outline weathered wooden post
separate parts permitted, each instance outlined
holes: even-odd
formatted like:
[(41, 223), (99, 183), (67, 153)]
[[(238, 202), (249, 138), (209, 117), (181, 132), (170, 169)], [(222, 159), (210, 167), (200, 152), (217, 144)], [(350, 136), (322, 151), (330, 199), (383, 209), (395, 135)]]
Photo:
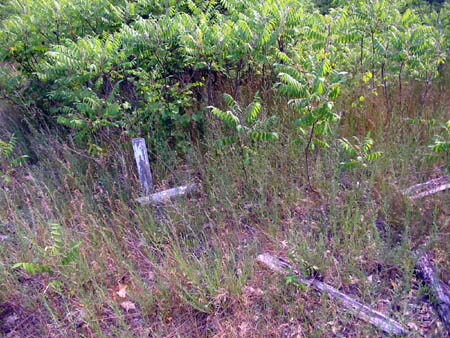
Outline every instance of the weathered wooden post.
[(156, 205), (163, 204), (176, 198), (192, 194), (198, 190), (199, 186), (196, 184), (191, 184), (177, 187), (156, 193), (153, 193), (153, 182), (150, 165), (148, 158), (147, 150), (144, 138), (134, 138), (132, 142), (135, 158), (137, 166), (139, 179), (144, 190), (145, 196), (137, 199), (138, 202), (144, 205)]
[(140, 181), (145, 194), (145, 196), (150, 196), (153, 192), (153, 182), (150, 165), (148, 158), (147, 150), (144, 138), (136, 138), (132, 140), (132, 144), (133, 148)]

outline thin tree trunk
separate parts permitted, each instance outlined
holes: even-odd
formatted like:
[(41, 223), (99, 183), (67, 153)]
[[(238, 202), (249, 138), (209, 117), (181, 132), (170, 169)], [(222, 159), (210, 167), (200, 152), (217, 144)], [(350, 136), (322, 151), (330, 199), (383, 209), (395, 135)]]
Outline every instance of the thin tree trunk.
[(308, 158), (309, 152), (309, 148), (312, 142), (312, 140), (316, 124), (317, 124), (318, 120), (315, 120), (312, 126), (307, 144), (304, 151), (305, 151), (305, 155), (306, 173), (307, 179), (309, 187), (311, 188), (310, 176), (309, 167), (309, 156)]
[(402, 72), (404, 64), (404, 63), (402, 60), (400, 67), (398, 78), (399, 90), (399, 108), (400, 112), (402, 112), (403, 106), (402, 89)]
[(236, 73), (234, 87), (234, 93), (233, 97), (236, 102), (238, 99), (239, 90), (240, 84), (240, 73), (242, 69), (243, 63), (242, 59), (240, 59), (238, 68)]

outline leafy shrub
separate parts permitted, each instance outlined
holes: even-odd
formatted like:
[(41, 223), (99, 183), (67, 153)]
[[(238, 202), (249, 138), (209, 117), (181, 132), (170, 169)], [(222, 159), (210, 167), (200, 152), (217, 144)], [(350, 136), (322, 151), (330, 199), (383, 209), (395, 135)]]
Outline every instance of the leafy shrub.
[[(50, 0), (27, 1), (10, 0), (1, 8), (0, 62), (5, 62), (0, 71), (1, 95), (23, 109), (34, 122), (55, 120), (70, 128), (92, 153), (100, 151), (98, 137), (108, 140), (114, 135), (147, 136), (153, 147), (166, 143), (182, 151), (188, 145), (190, 136), (198, 134), (205, 106), (215, 106), (215, 93), (227, 91), (238, 101), (244, 88), (250, 96), (260, 89), (265, 93), (276, 80), (276, 73), (290, 73), (280, 68), (294, 64), (305, 70), (302, 76), (309, 84), (312, 105), (311, 114), (304, 114), (299, 130), (314, 129), (310, 144), (317, 145), (323, 140), (318, 135), (327, 128), (324, 118), (314, 124), (316, 114), (331, 117), (329, 104), (337, 98), (324, 99), (330, 87), (337, 88), (334, 74), (344, 70), (351, 73), (351, 86), (358, 89), (370, 85), (372, 93), (382, 86), (388, 112), (392, 109), (390, 88), (397, 83), (401, 93), (404, 80), (417, 79), (425, 82), (420, 103), (425, 104), (432, 81), (438, 74), (438, 66), (445, 61), (449, 49), (448, 11), (450, 7), (445, 5), (437, 12), (424, 13), (406, 8), (404, 2), (366, 2), (356, 1), (338, 2), (325, 16), (315, 10), (311, 1), (283, 0), (159, 1), (97, 0), (72, 0), (57, 2)], [(326, 9), (330, 7), (330, 1), (314, 1)], [(373, 74), (369, 83), (360, 83), (367, 73)], [(297, 97), (296, 105), (306, 97)]]
[(299, 118), (295, 121), (295, 125), (300, 134), (305, 140), (305, 165), (308, 182), (310, 182), (309, 165), (309, 151), (315, 145), (321, 147), (328, 147), (328, 144), (320, 137), (325, 136), (330, 132), (332, 123), (336, 122), (340, 116), (333, 111), (334, 100), (339, 96), (340, 90), (340, 84), (344, 79), (344, 73), (333, 70), (331, 63), (328, 59), (319, 60), (319, 63), (311, 56), (300, 66), (295, 68), (291, 66), (281, 66), (279, 75), (280, 81), (279, 86), (279, 90), (290, 98), (289, 105), (293, 106)]
[(224, 123), (227, 128), (231, 131), (232, 135), (222, 138), (216, 142), (219, 147), (229, 147), (233, 145), (237, 146), (239, 152), (243, 158), (243, 171), (247, 177), (245, 166), (249, 164), (251, 155), (256, 152), (251, 145), (261, 141), (273, 141), (278, 139), (278, 134), (274, 132), (269, 132), (262, 130), (262, 121), (258, 119), (262, 107), (257, 93), (251, 103), (247, 107), (242, 107), (233, 99), (231, 95), (223, 93), (223, 100), (231, 110), (223, 111), (215, 107), (210, 107), (212, 113)]

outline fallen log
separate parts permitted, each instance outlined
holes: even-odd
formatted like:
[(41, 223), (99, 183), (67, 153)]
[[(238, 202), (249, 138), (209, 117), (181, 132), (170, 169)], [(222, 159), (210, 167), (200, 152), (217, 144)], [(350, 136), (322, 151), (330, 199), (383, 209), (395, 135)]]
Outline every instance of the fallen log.
[(450, 189), (450, 183), (448, 184), (444, 184), (432, 189), (425, 191), (409, 197), (411, 200), (422, 198), (436, 193), (442, 191), (449, 189)]
[(439, 279), (431, 262), (427, 254), (423, 251), (419, 249), (414, 252), (413, 256), (416, 260), (416, 269), (418, 272), (417, 276), (431, 289), (432, 297), (431, 302), (441, 320), (445, 326), (450, 335), (450, 296), (443, 284)]
[(403, 193), (408, 195), (414, 192), (425, 188), (434, 187), (441, 184), (446, 183), (447, 183), (447, 180), (445, 176), (441, 177), (439, 177), (428, 181), (426, 182), (414, 185), (404, 190)]
[(297, 272), (293, 271), (292, 267), (288, 263), (277, 258), (268, 253), (263, 253), (257, 257), (257, 261), (268, 267), (272, 270), (285, 275), (292, 271), (297, 275), (297, 282), (311, 287), (320, 292), (326, 294), (331, 298), (340, 303), (345, 309), (364, 321), (368, 322), (389, 334), (394, 335), (406, 335), (408, 332), (402, 325), (379, 312), (365, 305), (342, 293), (333, 287), (315, 279), (306, 278)]
[(404, 195), (408, 196), (408, 198), (412, 200), (422, 198), (436, 193), (445, 190), (450, 189), (450, 178), (446, 177), (447, 176), (444, 176), (422, 183), (414, 185), (404, 190), (403, 193)]
[(152, 194), (148, 196), (137, 198), (138, 202), (144, 205), (154, 205), (163, 204), (167, 202), (171, 201), (179, 197), (185, 196), (193, 193), (199, 190), (199, 185), (195, 184), (191, 184), (189, 185), (181, 186)]

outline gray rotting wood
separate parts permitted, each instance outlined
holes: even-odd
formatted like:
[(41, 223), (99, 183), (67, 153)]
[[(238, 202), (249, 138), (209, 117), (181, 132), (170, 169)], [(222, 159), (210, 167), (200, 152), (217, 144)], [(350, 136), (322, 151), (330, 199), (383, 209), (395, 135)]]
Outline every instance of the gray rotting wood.
[(403, 194), (408, 196), (409, 199), (413, 200), (425, 197), (445, 190), (450, 189), (450, 178), (446, 176), (441, 176), (443, 177), (436, 178), (420, 184), (417, 184), (408, 188), (403, 191)]
[(199, 190), (199, 185), (195, 184), (191, 184), (182, 186), (155, 193), (153, 193), (153, 182), (150, 165), (148, 158), (147, 150), (144, 138), (134, 138), (132, 143), (140, 181), (145, 193), (145, 196), (137, 199), (138, 202), (145, 205), (157, 205), (165, 203), (175, 199), (175, 198), (185, 196), (193, 193)]
[(405, 335), (409, 332), (404, 329), (402, 325), (379, 312), (365, 305), (342, 293), (333, 287), (318, 280), (314, 279), (309, 279), (304, 277), (296, 271), (293, 270), (292, 266), (268, 253), (263, 253), (257, 257), (257, 261), (267, 266), (272, 270), (285, 275), (291, 271), (297, 275), (297, 282), (313, 288), (318, 291), (327, 295), (331, 298), (340, 303), (345, 309), (364, 321), (368, 322), (389, 334), (394, 335)]
[(418, 249), (413, 254), (414, 259), (416, 259), (416, 268), (419, 273), (416, 275), (431, 289), (432, 295), (431, 302), (437, 312), (440, 319), (446, 327), (448, 333), (450, 334), (450, 296), (443, 283), (439, 279), (434, 267), (425, 251)]
[(419, 193), (410, 197), (410, 199), (417, 199), (425, 197), (445, 190), (450, 189), (450, 183), (448, 184), (444, 184), (432, 189)]
[(174, 198), (185, 196), (193, 193), (199, 190), (199, 186), (196, 184), (187, 185), (178, 187), (155, 193), (149, 196), (142, 197), (137, 199), (138, 202), (144, 205), (152, 205), (163, 204), (170, 201), (176, 199)]
[(132, 144), (137, 167), (138, 171), (138, 176), (145, 194), (147, 197), (153, 193), (153, 182), (150, 165), (148, 158), (147, 148), (146, 147), (145, 140), (142, 138), (136, 138), (132, 140)]

